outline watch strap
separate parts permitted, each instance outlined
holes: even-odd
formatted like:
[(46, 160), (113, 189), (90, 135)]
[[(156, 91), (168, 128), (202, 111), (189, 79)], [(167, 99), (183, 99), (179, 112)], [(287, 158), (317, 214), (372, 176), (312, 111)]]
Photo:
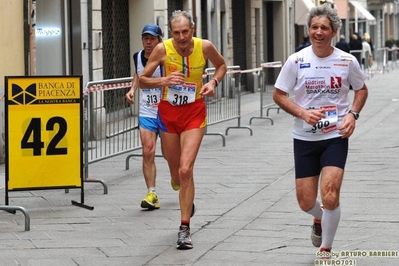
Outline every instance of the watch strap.
[(359, 117), (359, 113), (356, 112), (352, 110), (349, 110), (349, 114), (350, 112), (354, 117), (356, 121)]

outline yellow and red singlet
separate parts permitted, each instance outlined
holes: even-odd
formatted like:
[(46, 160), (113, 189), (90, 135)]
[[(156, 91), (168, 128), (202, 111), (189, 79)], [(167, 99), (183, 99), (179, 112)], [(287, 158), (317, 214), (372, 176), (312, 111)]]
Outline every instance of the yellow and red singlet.
[(163, 73), (167, 77), (171, 72), (182, 71), (185, 76), (185, 83), (178, 86), (164, 86), (163, 90), (162, 99), (169, 102), (174, 105), (180, 105), (194, 102), (194, 101), (203, 97), (200, 94), (200, 90), (202, 86), (202, 77), (206, 62), (203, 54), (202, 43), (202, 39), (193, 37), (194, 45), (193, 51), (190, 55), (185, 57), (178, 54), (173, 45), (173, 39), (164, 40), (164, 43), (166, 54)]

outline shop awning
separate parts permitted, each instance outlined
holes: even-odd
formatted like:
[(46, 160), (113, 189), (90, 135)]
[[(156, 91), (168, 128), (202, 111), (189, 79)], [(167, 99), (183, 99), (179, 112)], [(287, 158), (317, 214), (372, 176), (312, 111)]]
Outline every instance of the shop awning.
[(312, 0), (299, 0), (295, 1), (295, 23), (299, 25), (306, 25), (306, 21), (307, 15), (310, 9), (315, 6)]
[(359, 15), (360, 13), (360, 18), (367, 20), (371, 25), (375, 25), (376, 24), (376, 20), (374, 16), (358, 1), (349, 0), (349, 3), (356, 9), (355, 12), (359, 12), (357, 14)]

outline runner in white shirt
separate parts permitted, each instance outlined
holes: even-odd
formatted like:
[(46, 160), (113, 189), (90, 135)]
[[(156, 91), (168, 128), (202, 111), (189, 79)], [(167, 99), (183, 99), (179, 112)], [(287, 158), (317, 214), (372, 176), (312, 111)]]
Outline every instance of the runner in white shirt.
[[(295, 116), (294, 121), (293, 137), (297, 139), (309, 141), (323, 140), (341, 136), (340, 132), (337, 130), (337, 126), (348, 113), (350, 103), (349, 84), (356, 88), (362, 88), (367, 75), (360, 68), (355, 57), (336, 48), (331, 45), (331, 53), (329, 56), (322, 58), (317, 57), (313, 51), (312, 45), (290, 56), (282, 69), (280, 74), (276, 82), (275, 87), (287, 93), (294, 92), (295, 96), (294, 101), (300, 106), (306, 109), (325, 109), (328, 116), (319, 121), (316, 125), (311, 125), (301, 118)], [(294, 75), (297, 79), (286, 78)]]
[[(348, 138), (354, 133), (355, 123), (367, 99), (368, 91), (364, 82), (367, 77), (362, 71), (356, 58), (333, 47), (330, 42), (336, 35), (341, 25), (337, 12), (328, 5), (328, 3), (311, 9), (308, 15), (307, 22), (308, 32), (312, 45), (290, 56), (284, 65), (277, 79), (273, 96), (274, 101), (284, 110), (294, 116), (294, 124), (293, 129), (296, 189), (298, 204), (302, 210), (313, 216), (314, 221), (311, 232), (311, 237), (313, 245), (319, 248), (318, 256), (329, 257), (340, 218), (341, 211), (339, 202), (340, 192), (348, 150)], [(354, 98), (350, 109), (350, 84), (353, 88)], [(320, 191), (322, 203), (317, 199), (319, 183), (320, 177)], [(289, 92), (294, 92), (294, 100), (287, 96)]]
[[(159, 133), (158, 125), (157, 121), (158, 105), (161, 98), (162, 88), (156, 88), (146, 89), (140, 88), (139, 107), (139, 120), (140, 136), (142, 145), (143, 159), (143, 173), (148, 191), (146, 196), (141, 202), (141, 207), (148, 209), (159, 209), (160, 205), (155, 185), (156, 181), (156, 173), (155, 156), (156, 144)], [(139, 87), (139, 78), (142, 73), (150, 55), (157, 44), (161, 42), (163, 33), (159, 26), (152, 24), (146, 24), (142, 31), (142, 38), (143, 50), (135, 53), (133, 57), (136, 70), (134, 74), (133, 83), (130, 91), (126, 94), (126, 98), (130, 104), (134, 104), (134, 97), (135, 93)], [(157, 78), (162, 77), (161, 69), (159, 65), (152, 77)]]

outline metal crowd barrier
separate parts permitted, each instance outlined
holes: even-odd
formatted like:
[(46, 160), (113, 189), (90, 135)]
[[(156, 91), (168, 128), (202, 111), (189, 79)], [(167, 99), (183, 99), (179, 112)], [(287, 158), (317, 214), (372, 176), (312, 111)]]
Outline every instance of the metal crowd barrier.
[[(391, 48), (385, 47), (375, 49), (375, 55), (373, 58), (373, 63), (377, 65), (374, 69), (369, 64), (367, 51), (364, 62), (360, 62), (365, 72), (366, 73), (371, 74), (371, 76), (375, 73), (383, 74), (384, 73), (389, 72), (390, 69), (394, 69), (398, 68), (398, 53), (399, 49), (395, 46)], [(359, 55), (361, 52), (361, 50), (351, 50), (350, 53), (354, 55)]]
[[(207, 109), (208, 126), (219, 123), (235, 119), (237, 119), (237, 126), (231, 127), (227, 127), (224, 135), (222, 132), (210, 132), (206, 131), (205, 135), (220, 135), (222, 139), (224, 147), (226, 142), (225, 134), (228, 135), (228, 131), (233, 128), (238, 129), (249, 129), (251, 137), (253, 133), (252, 130), (249, 126), (241, 126), (241, 71), (239, 66), (228, 66), (226, 74), (216, 90), (214, 97), (205, 97)], [(212, 79), (215, 69), (214, 67), (205, 69), (204, 83)]]
[(30, 216), (28, 212), (24, 207), (18, 206), (0, 205), (0, 210), (2, 210), (15, 214), (17, 210), (18, 211), (21, 211), (25, 217), (25, 231), (30, 231)]
[(101, 183), (104, 187), (104, 194), (107, 194), (107, 186), (103, 180), (88, 177), (88, 165), (92, 163), (96, 162), (142, 148), (139, 136), (138, 123), (138, 116), (133, 113), (131, 105), (125, 100), (125, 95), (132, 85), (132, 76), (127, 78), (113, 79), (89, 82), (86, 85), (84, 92), (84, 124), (83, 128), (84, 142), (84, 182), (94, 182)]
[(375, 52), (376, 57), (374, 61), (376, 61), (377, 65), (377, 70), (376, 68), (377, 73), (382, 73), (389, 72), (388, 65), (388, 58), (387, 54), (388, 48), (384, 47), (385, 48), (377, 48)]
[[(262, 70), (260, 73), (260, 79), (261, 83), (260, 92), (260, 114), (259, 116), (251, 117), (249, 121), (249, 124), (251, 124), (253, 119), (266, 119), (271, 121), (271, 125), (275, 124), (274, 123), (273, 119), (269, 117), (268, 113), (270, 109), (276, 109), (279, 111), (280, 108), (275, 104), (272, 98), (272, 94), (274, 89), (274, 85), (269, 85), (267, 81), (267, 72), (271, 70), (272, 69), (279, 69), (283, 66), (281, 61), (274, 61), (276, 62), (272, 62), (262, 63), (261, 66), (260, 70)], [(263, 111), (263, 110), (267, 108), (267, 113), (265, 117)]]
[[(138, 106), (134, 105), (130, 106), (125, 99), (125, 95), (132, 85), (132, 77), (113, 79), (88, 82), (85, 87), (83, 100), (84, 108), (84, 123), (83, 127), (84, 149), (84, 182), (96, 182), (101, 183), (104, 187), (104, 194), (108, 194), (108, 188), (104, 181), (88, 177), (88, 168), (90, 164), (106, 159), (126, 153), (136, 151), (142, 149), (138, 127)], [(238, 123), (236, 127), (227, 127), (225, 134), (205, 132), (206, 135), (220, 135), (223, 139), (223, 146), (225, 146), (225, 136), (230, 128), (248, 128), (252, 136), (252, 129), (247, 126), (241, 126), (241, 71), (239, 66), (230, 66), (226, 74), (215, 93), (215, 97), (206, 97), (208, 121), (208, 126), (233, 119), (237, 119)], [(215, 69), (209, 68), (205, 70), (204, 80), (209, 81), (213, 76)], [(126, 170), (129, 170), (129, 159), (134, 156), (142, 156), (142, 153), (132, 153), (127, 156), (126, 161)], [(155, 155), (159, 158), (163, 155)], [(137, 108), (136, 112), (133, 108)]]
[(388, 61), (388, 63), (390, 62), (391, 68), (392, 70), (398, 68), (397, 61), (398, 54), (399, 50), (395, 45), (394, 47), (390, 48), (387, 49), (388, 55), (388, 59), (392, 60), (389, 61), (389, 60)]
[[(142, 149), (138, 127), (138, 106), (134, 105), (130, 106), (125, 99), (125, 95), (132, 85), (132, 77), (113, 79), (88, 82), (85, 87), (83, 100), (84, 110), (84, 123), (83, 127), (84, 149), (84, 182), (94, 182), (101, 183), (104, 187), (104, 194), (108, 194), (108, 188), (104, 181), (88, 177), (88, 168), (90, 164), (106, 159), (126, 153), (136, 151)], [(226, 140), (225, 135), (228, 135), (229, 129), (249, 129), (251, 137), (253, 133), (250, 127), (241, 125), (241, 70), (239, 66), (229, 66), (226, 74), (215, 93), (215, 97), (206, 97), (208, 124), (206, 135), (221, 135), (223, 142), (223, 146), (225, 146)], [(237, 119), (237, 125), (226, 128), (225, 134), (218, 132), (214, 133), (208, 131), (209, 126), (234, 119)], [(216, 69), (212, 68), (205, 69), (204, 82), (208, 82), (213, 76)], [(128, 155), (126, 159), (126, 170), (129, 169), (129, 159), (133, 156), (142, 156), (142, 153), (132, 154)], [(155, 155), (159, 158), (163, 155)], [(136, 112), (133, 108), (137, 108)]]

